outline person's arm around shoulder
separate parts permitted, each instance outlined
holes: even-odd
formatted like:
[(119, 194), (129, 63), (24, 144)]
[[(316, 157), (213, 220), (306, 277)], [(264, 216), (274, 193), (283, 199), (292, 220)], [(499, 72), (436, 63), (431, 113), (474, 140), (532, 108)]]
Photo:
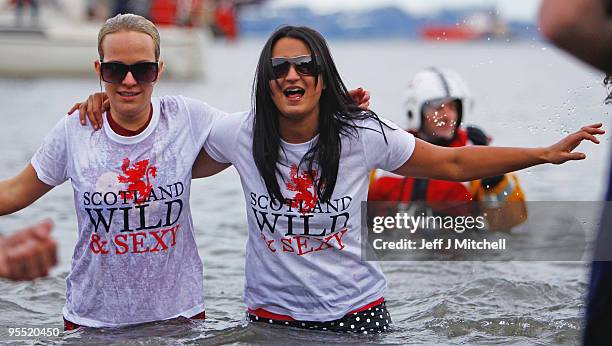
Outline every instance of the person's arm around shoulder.
[[(98, 130), (102, 128), (102, 114), (110, 108), (108, 97), (105, 92), (100, 92), (89, 95), (87, 100), (75, 103), (68, 112), (69, 115), (73, 114), (76, 110), (79, 110), (79, 120), (82, 126), (87, 126), (87, 119), (94, 130)], [(369, 109), (371, 96), (369, 91), (360, 87), (349, 91), (349, 95), (353, 100), (361, 109), (365, 110)]]
[(87, 100), (82, 102), (78, 102), (68, 111), (67, 115), (72, 115), (78, 109), (79, 120), (82, 126), (87, 126), (87, 118), (92, 128), (96, 131), (102, 128), (103, 121), (102, 118), (103, 113), (110, 109), (110, 105), (107, 94), (103, 92), (100, 92), (89, 95)]
[(181, 96), (176, 97), (183, 103), (188, 114), (189, 126), (194, 143), (195, 146), (198, 151), (202, 148), (205, 142), (211, 134), (212, 129), (215, 123), (227, 117), (229, 113), (213, 107), (205, 102), (192, 98)]
[(222, 163), (215, 160), (207, 153), (205, 149), (202, 149), (199, 154), (192, 168), (192, 178), (195, 179), (212, 176), (222, 171), (231, 166), (231, 163)]
[(209, 135), (206, 140), (194, 164), (192, 171), (194, 178), (206, 177), (217, 173), (225, 169), (235, 163), (238, 147), (238, 137), (248, 135), (248, 131), (243, 128), (248, 125), (246, 123), (252, 119), (249, 112), (239, 112), (216, 118)]

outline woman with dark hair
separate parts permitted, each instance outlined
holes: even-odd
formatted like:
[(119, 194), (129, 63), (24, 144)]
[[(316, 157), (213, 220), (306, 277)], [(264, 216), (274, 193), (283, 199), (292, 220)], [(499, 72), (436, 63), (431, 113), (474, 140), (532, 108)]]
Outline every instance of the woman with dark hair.
[[(273, 197), (279, 201), (283, 199), (276, 177), (281, 137), (279, 126), (295, 123), (310, 125), (310, 130), (315, 130), (314, 125), (318, 124), (318, 139), (308, 150), (303, 159), (309, 172), (313, 170), (313, 162), (317, 161), (321, 175), (315, 180), (316, 192), (322, 200), (330, 200), (337, 178), (341, 147), (341, 136), (357, 135), (357, 127), (353, 121), (373, 118), (381, 124), (375, 113), (361, 110), (348, 95), (348, 91), (340, 77), (324, 39), (318, 32), (305, 27), (297, 28), (288, 26), (278, 30), (266, 43), (260, 56), (253, 86), (253, 105), (255, 117), (253, 131), (253, 157), (260, 173)], [(307, 44), (312, 53), (300, 56), (294, 61), (282, 58), (272, 58), (272, 50), (275, 43), (284, 37), (297, 39)], [(307, 119), (292, 119), (279, 112), (279, 104), (288, 94), (298, 99), (304, 98), (309, 103), (306, 107), (318, 108), (320, 116), (313, 114)], [(295, 90), (282, 90), (283, 95), (279, 92), (282, 87), (277, 77), (287, 73), (292, 63), (300, 74), (325, 77), (313, 79), (314, 95), (309, 94), (296, 83)], [(290, 100), (287, 108), (295, 108)], [(316, 92), (320, 87), (321, 93)]]
[(571, 152), (584, 138), (599, 143), (594, 135), (602, 134), (601, 123), (586, 127), (548, 148), (440, 147), (424, 142), (370, 111), (362, 111), (351, 100), (336, 68), (324, 38), (317, 31), (304, 27), (285, 26), (273, 33), (264, 46), (258, 63), (253, 90), (253, 111), (218, 119), (204, 147), (207, 153), (194, 165), (194, 176), (210, 157), (219, 163), (232, 163), (240, 174), (246, 202), (249, 233), (247, 241), (244, 300), (248, 308), (248, 320), (313, 329), (366, 333), (386, 331), (391, 321), (384, 302), (385, 278), (378, 264), (361, 260), (361, 202), (367, 199), (369, 170), (379, 168), (402, 175), (461, 181), (493, 176), (543, 163), (561, 163), (585, 158), (584, 154)]
[[(363, 111), (355, 104), (340, 77), (324, 38), (318, 32), (306, 27), (285, 26), (274, 32), (263, 47), (254, 80), (252, 110), (218, 118), (193, 168), (193, 178), (207, 176), (232, 164), (240, 174), (247, 210), (248, 234), (246, 257), (244, 301), (248, 308), (247, 318), (251, 321), (313, 329), (347, 332), (374, 333), (386, 331), (391, 322), (384, 300), (386, 281), (378, 263), (361, 260), (361, 202), (367, 200), (370, 170), (377, 168), (403, 175), (457, 181), (464, 181), (493, 176), (543, 163), (561, 163), (585, 158), (584, 154), (571, 152), (585, 139), (598, 143), (595, 135), (602, 134), (601, 124), (588, 126), (547, 148), (502, 148), (478, 146), (455, 148), (438, 147), (422, 141), (371, 111)], [(82, 109), (81, 114), (99, 111)]]

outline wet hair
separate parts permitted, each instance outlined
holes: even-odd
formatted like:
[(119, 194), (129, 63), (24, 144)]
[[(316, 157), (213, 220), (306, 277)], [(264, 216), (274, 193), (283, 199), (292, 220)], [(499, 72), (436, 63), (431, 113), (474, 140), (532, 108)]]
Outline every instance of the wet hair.
[(104, 53), (102, 48), (102, 44), (105, 37), (110, 34), (122, 31), (131, 31), (140, 32), (148, 35), (153, 39), (154, 45), (155, 60), (158, 61), (160, 54), (160, 36), (158, 30), (152, 22), (141, 16), (133, 14), (119, 14), (107, 20), (100, 29), (98, 35), (98, 51), (101, 62), (104, 58)]
[(607, 74), (603, 82), (609, 93), (604, 101), (606, 105), (612, 104), (612, 76), (611, 74)]
[[(358, 136), (357, 126), (354, 121), (372, 118), (378, 122), (380, 129), (371, 129), (380, 133), (386, 139), (381, 121), (374, 112), (361, 110), (349, 96), (348, 91), (337, 70), (326, 42), (321, 34), (307, 27), (283, 26), (275, 31), (269, 38), (261, 51), (253, 84), (252, 109), (254, 114), (253, 135), (253, 157), (259, 172), (265, 183), (269, 195), (280, 202), (286, 202), (277, 180), (277, 173), (281, 173), (278, 166), (280, 162), (281, 141), (279, 129), (279, 120), (280, 112), (273, 101), (270, 82), (274, 80), (271, 61), (273, 47), (281, 38), (295, 38), (305, 43), (318, 67), (318, 73), (322, 78), (324, 85), (319, 102), (318, 138), (303, 157), (298, 166), (305, 165), (314, 184), (315, 192), (319, 200), (330, 201), (336, 184), (341, 153), (341, 136)], [(318, 166), (318, 180), (312, 174), (314, 163)], [(315, 76), (315, 83), (318, 83), (318, 76)]]

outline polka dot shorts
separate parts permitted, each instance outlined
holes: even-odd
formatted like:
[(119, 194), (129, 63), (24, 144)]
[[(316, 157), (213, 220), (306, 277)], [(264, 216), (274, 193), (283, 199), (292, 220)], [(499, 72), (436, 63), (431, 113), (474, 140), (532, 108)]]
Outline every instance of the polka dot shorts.
[(390, 315), (386, 308), (385, 301), (380, 304), (359, 312), (352, 313), (336, 320), (324, 322), (310, 321), (285, 321), (263, 318), (247, 312), (247, 319), (251, 322), (257, 322), (288, 326), (305, 329), (328, 331), (339, 332), (369, 334), (386, 332), (389, 328), (391, 321)]

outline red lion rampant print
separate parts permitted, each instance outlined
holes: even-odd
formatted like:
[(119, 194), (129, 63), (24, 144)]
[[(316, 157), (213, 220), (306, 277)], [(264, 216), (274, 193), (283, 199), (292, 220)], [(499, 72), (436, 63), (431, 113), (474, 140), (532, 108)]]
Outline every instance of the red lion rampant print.
[(310, 212), (315, 206), (318, 200), (318, 195), (313, 183), (317, 178), (317, 171), (303, 171), (301, 175), (298, 176), (298, 167), (296, 164), (292, 164), (290, 172), (290, 181), (286, 183), (287, 189), (296, 193), (293, 199), (287, 202), (288, 205), (293, 208), (300, 208), (301, 205), (300, 213), (305, 214)]
[[(150, 181), (150, 176), (155, 178), (157, 174), (157, 170), (155, 166), (149, 166), (149, 160), (144, 160), (134, 163), (130, 169), (130, 159), (124, 158), (121, 168), (124, 175), (118, 175), (118, 182), (128, 184), (127, 191), (121, 191), (120, 194), (122, 194), (124, 199), (131, 199), (136, 197), (136, 203), (139, 204), (144, 203), (148, 197), (152, 189), (152, 185)], [(134, 192), (137, 192), (138, 196), (134, 196)]]

